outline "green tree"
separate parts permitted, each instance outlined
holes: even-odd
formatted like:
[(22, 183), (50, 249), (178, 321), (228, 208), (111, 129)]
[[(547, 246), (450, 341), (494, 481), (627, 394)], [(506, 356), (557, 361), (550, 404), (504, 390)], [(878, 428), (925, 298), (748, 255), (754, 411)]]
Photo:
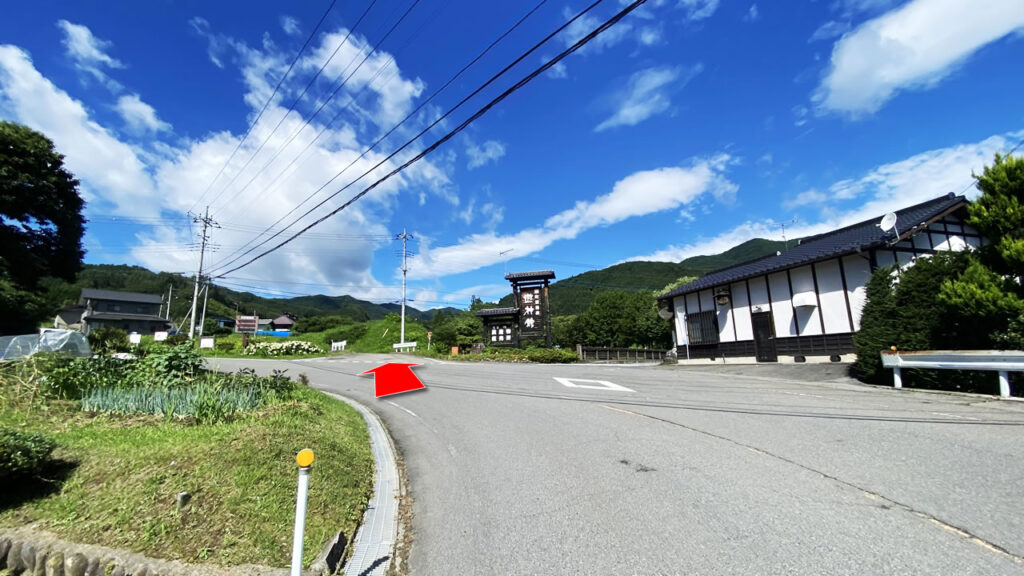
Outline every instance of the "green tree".
[(627, 347), (667, 347), (671, 345), (671, 326), (658, 316), (654, 295), (650, 292), (635, 292), (613, 291), (599, 293), (585, 313), (578, 315), (576, 320), (568, 331), (570, 338), (581, 344), (592, 346)]
[[(879, 353), (894, 346), (901, 350), (954, 349), (986, 348), (990, 346), (990, 326), (984, 318), (980, 319), (945, 301), (940, 294), (942, 286), (949, 278), (963, 275), (971, 265), (971, 255), (965, 252), (943, 252), (929, 258), (921, 258), (911, 267), (897, 273), (893, 267), (884, 267), (875, 272), (866, 287), (868, 300), (863, 310), (860, 329), (854, 338), (857, 354), (854, 369), (863, 380), (879, 383), (891, 383), (891, 373), (882, 367)], [(906, 372), (904, 380), (906, 385), (955, 390), (975, 389), (992, 380), (990, 375), (927, 370)]]
[(432, 344), (439, 351), (450, 350), (452, 346), (466, 347), (482, 340), (482, 323), (473, 312), (466, 311), (457, 313), (439, 312), (433, 319), (431, 329), (433, 333)]
[(941, 290), (942, 299), (947, 303), (960, 309), (984, 326), (992, 337), (990, 346), (1020, 348), (1024, 347), (1024, 277), (1024, 157), (1004, 156), (997, 154), (992, 165), (985, 167), (980, 175), (975, 175), (981, 196), (969, 206), (968, 223), (980, 232), (988, 241), (977, 253), (963, 273), (943, 283)]
[(78, 192), (78, 182), (63, 164), (63, 156), (55, 151), (53, 143), (44, 135), (20, 124), (0, 121), (0, 334), (34, 331), (39, 321), (52, 311), (46, 310), (38, 291), (41, 278), (52, 277), (72, 281), (80, 269), (83, 253), (81, 241), (84, 230), (83, 201)]

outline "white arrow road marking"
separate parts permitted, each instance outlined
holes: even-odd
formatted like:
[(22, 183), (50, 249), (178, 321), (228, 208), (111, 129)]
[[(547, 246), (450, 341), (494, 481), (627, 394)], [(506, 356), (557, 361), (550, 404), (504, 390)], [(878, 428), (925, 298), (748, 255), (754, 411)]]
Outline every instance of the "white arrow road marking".
[[(554, 377), (555, 380), (566, 387), (590, 389), (603, 390), (610, 390), (626, 392), (636, 392), (633, 390), (613, 383), (608, 381), (585, 379), (574, 379)], [(587, 384), (577, 384), (579, 383), (589, 383)]]

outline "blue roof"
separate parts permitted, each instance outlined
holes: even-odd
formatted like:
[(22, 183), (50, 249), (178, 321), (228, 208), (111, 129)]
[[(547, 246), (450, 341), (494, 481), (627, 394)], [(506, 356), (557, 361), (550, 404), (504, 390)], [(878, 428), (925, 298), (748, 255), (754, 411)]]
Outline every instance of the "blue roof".
[[(663, 300), (683, 294), (804, 265), (819, 261), (878, 247), (894, 240), (893, 232), (885, 232), (878, 227), (879, 217), (823, 234), (802, 239), (798, 245), (780, 254), (768, 256), (710, 273), (693, 282), (682, 286), (657, 298)], [(966, 205), (966, 197), (950, 194), (897, 211), (897, 226), (901, 238), (907, 238), (929, 223)]]

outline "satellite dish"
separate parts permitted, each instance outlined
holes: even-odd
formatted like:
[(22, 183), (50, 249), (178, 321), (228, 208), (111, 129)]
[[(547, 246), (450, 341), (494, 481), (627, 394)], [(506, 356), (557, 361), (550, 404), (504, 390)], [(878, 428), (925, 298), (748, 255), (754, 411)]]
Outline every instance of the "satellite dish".
[(659, 308), (658, 311), (659, 316), (664, 320), (671, 320), (674, 315), (673, 311), (667, 308)]
[(897, 220), (896, 214), (892, 212), (885, 214), (882, 219), (878, 225), (883, 231), (888, 232), (894, 228)]

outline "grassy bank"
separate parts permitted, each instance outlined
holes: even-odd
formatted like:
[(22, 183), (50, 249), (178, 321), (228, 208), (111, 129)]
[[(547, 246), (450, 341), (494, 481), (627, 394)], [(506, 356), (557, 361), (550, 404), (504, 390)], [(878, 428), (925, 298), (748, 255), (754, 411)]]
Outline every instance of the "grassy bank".
[[(38, 478), (11, 482), (0, 488), (0, 526), (34, 524), (71, 540), (132, 550), (152, 557), (221, 564), (249, 563), (285, 567), (289, 562), (294, 512), (297, 468), (293, 457), (301, 448), (312, 448), (317, 456), (311, 478), (305, 541), (305, 558), (307, 565), (331, 535), (342, 529), (351, 538), (372, 489), (373, 464), (365, 423), (355, 410), (314, 390), (297, 385), (250, 410), (207, 424), (188, 416), (93, 413), (82, 411), (80, 400), (28, 395), (8, 370), (0, 373), (0, 427), (45, 433), (58, 443), (51, 461), (39, 470)], [(191, 494), (191, 501), (180, 511), (175, 503), (180, 492)]]

